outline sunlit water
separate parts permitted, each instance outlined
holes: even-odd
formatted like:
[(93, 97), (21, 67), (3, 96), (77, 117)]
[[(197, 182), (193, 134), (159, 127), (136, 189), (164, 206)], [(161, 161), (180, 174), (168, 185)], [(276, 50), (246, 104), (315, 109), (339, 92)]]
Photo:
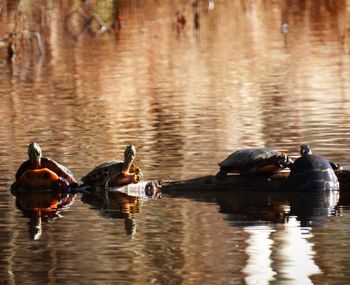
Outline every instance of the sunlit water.
[[(345, 1), (315, 1), (302, 5), (295, 1), (254, 1), (223, 1), (200, 2), (200, 29), (194, 29), (192, 2), (179, 1), (121, 1), (120, 14), (124, 26), (120, 31), (95, 37), (85, 33), (76, 39), (75, 27), (72, 23), (64, 30), (64, 16), (71, 6), (66, 3), (62, 10), (54, 1), (47, 6), (51, 35), (49, 39), (51, 54), (45, 58), (8, 64), (1, 57), (0, 74), (0, 283), (9, 284), (347, 284), (350, 280), (349, 273), (350, 198), (342, 192), (340, 197), (243, 193), (202, 194), (191, 197), (144, 201), (136, 205), (129, 203), (127, 209), (114, 208), (103, 210), (78, 195), (72, 205), (61, 212), (59, 217), (42, 220), (40, 233), (34, 237), (30, 232), (30, 219), (17, 209), (9, 188), (19, 165), (26, 157), (27, 146), (32, 141), (38, 141), (47, 155), (70, 167), (78, 180), (97, 164), (110, 159), (121, 159), (126, 144), (133, 143), (138, 151), (136, 161), (142, 169), (146, 179), (181, 179), (217, 173), (217, 163), (237, 148), (251, 146), (271, 146), (296, 156), (300, 143), (309, 143), (314, 152), (345, 165), (350, 163), (350, 4)], [(8, 31), (7, 20), (14, 16), (16, 6), (9, 5), (0, 15), (0, 32)], [(186, 23), (183, 30), (174, 27), (175, 11), (185, 9)], [(288, 33), (281, 33), (281, 23), (289, 23)], [(104, 16), (105, 3), (96, 11)]]

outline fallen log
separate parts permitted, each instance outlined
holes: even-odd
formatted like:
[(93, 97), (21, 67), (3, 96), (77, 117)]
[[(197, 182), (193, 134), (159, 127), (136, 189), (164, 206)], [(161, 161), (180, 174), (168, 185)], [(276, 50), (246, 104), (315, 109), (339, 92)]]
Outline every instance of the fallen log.
[[(186, 180), (175, 181), (165, 180), (162, 181), (162, 188), (161, 190), (163, 194), (172, 196), (183, 195), (187, 193), (211, 191), (254, 191), (265, 192), (288, 191), (293, 191), (293, 190), (290, 184), (289, 175), (289, 171), (283, 171), (271, 176), (256, 175), (256, 176), (233, 175), (229, 175), (226, 179), (222, 180), (217, 179), (214, 175), (210, 175)], [(337, 170), (335, 172), (338, 178), (340, 185), (340, 191), (346, 191), (350, 190), (350, 170)]]

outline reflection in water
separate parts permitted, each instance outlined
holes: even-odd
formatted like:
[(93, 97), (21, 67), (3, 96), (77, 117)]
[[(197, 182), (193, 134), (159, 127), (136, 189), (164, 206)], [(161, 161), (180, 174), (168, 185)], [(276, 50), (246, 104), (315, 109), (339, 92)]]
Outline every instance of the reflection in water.
[(274, 275), (276, 275), (272, 268), (272, 261), (270, 257), (272, 251), (271, 248), (273, 244), (273, 240), (269, 237), (274, 230), (268, 226), (261, 225), (263, 226), (252, 226), (244, 227), (245, 232), (249, 233), (249, 237), (247, 240), (248, 247), (244, 250), (248, 256), (247, 264), (242, 271), (246, 275), (245, 279), (246, 285), (257, 284), (269, 284), (270, 281), (274, 280)]
[(296, 193), (298, 192), (275, 193), (243, 192), (230, 194), (224, 193), (222, 197), (215, 195), (221, 211), (227, 215), (227, 219), (232, 220), (234, 225), (241, 226), (249, 235), (245, 252), (248, 256), (248, 260), (242, 272), (246, 275), (245, 280), (246, 284), (268, 284), (275, 280), (283, 280), (287, 284), (313, 284), (309, 276), (323, 272), (314, 261), (315, 252), (313, 250), (313, 244), (309, 241), (312, 237), (312, 228), (303, 226), (307, 225), (320, 226), (325, 223), (325, 218), (336, 213), (336, 209), (339, 199), (339, 192)]
[(295, 217), (291, 217), (288, 223), (275, 227), (264, 225), (260, 225), (244, 227), (244, 231), (249, 233), (250, 235), (247, 241), (248, 245), (245, 251), (248, 256), (247, 263), (242, 272), (246, 274), (245, 280), (246, 284), (269, 284), (275, 280), (283, 280), (283, 284), (313, 284), (309, 276), (322, 273), (320, 269), (315, 263), (314, 259), (315, 253), (313, 250), (313, 245), (310, 241), (312, 236), (311, 232), (311, 228), (300, 227), (300, 222), (297, 221)]
[(222, 193), (215, 193), (215, 199), (218, 203), (220, 207), (220, 212), (228, 214), (228, 218), (232, 217), (232, 220), (246, 221), (250, 224), (250, 221), (263, 221), (277, 223), (288, 223), (290, 217), (294, 217), (301, 222), (302, 226), (307, 225), (321, 225), (325, 217), (336, 215), (338, 210), (339, 192), (335, 191), (324, 191), (308, 193), (304, 192), (270, 192), (248, 191), (234, 191), (234, 193), (220, 192)]
[(102, 212), (103, 216), (116, 219), (124, 219), (125, 225), (125, 230), (128, 235), (134, 235), (136, 232), (136, 218), (138, 213), (140, 213), (140, 209), (143, 202), (143, 200), (139, 198), (126, 195), (122, 193), (112, 192), (109, 193), (109, 202), (107, 208), (105, 208), (106, 204), (104, 202), (100, 192), (92, 192), (90, 193), (84, 193), (82, 196), (82, 201), (93, 206), (99, 210), (103, 209)]
[(30, 238), (34, 240), (38, 240), (41, 236), (42, 232), (42, 222), (47, 222), (57, 217), (61, 217), (60, 212), (73, 204), (75, 196), (74, 194), (68, 194), (63, 197), (59, 194), (51, 193), (35, 193), (34, 191), (31, 193), (20, 193), (16, 195), (16, 205), (22, 212), (25, 217), (29, 218), (29, 228)]
[(284, 226), (284, 230), (276, 231), (273, 236), (274, 241), (276, 242), (275, 247), (276, 251), (272, 254), (276, 261), (275, 264), (276, 268), (274, 269), (279, 273), (278, 280), (285, 280), (285, 284), (313, 284), (309, 276), (322, 273), (321, 269), (316, 265), (314, 260), (315, 254), (313, 250), (313, 244), (309, 241), (312, 237), (311, 228), (300, 227), (300, 222), (297, 221), (295, 217), (291, 217), (289, 223)]

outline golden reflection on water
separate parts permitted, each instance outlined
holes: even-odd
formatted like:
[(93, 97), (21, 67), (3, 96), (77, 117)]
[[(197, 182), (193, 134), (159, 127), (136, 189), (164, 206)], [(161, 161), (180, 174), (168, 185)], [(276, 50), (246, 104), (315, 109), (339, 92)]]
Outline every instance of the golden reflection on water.
[[(194, 29), (192, 4), (187, 1), (118, 1), (124, 29), (94, 37), (86, 33), (77, 38), (68, 34), (63, 24), (64, 17), (76, 1), (46, 2), (40, 19), (48, 24), (45, 28), (47, 52), (44, 58), (38, 58), (34, 47), (33, 57), (21, 55), (11, 65), (0, 59), (0, 143), (1, 201), (0, 218), (3, 229), (1, 246), (6, 255), (0, 265), (6, 280), (19, 283), (31, 277), (33, 281), (64, 282), (67, 275), (77, 282), (88, 283), (91, 276), (101, 281), (118, 281), (128, 283), (176, 283), (197, 284), (201, 282), (233, 284), (249, 283), (261, 277), (264, 282), (289, 279), (305, 282), (327, 278), (328, 271), (336, 279), (348, 252), (344, 246), (341, 253), (335, 244), (346, 243), (347, 234), (337, 235), (340, 230), (347, 233), (348, 212), (334, 220), (325, 218), (329, 213), (319, 213), (323, 227), (310, 228), (307, 237), (295, 219), (278, 226), (247, 227), (240, 224), (246, 215), (259, 212), (261, 204), (243, 204), (254, 199), (245, 196), (233, 205), (248, 210), (227, 221), (214, 203), (179, 200), (147, 201), (135, 214), (137, 229), (131, 239), (125, 230), (125, 219), (111, 217), (79, 200), (64, 214), (64, 218), (42, 224), (42, 238), (36, 245), (28, 241), (27, 222), (16, 209), (8, 190), (18, 166), (26, 157), (26, 146), (35, 139), (43, 146), (43, 153), (70, 167), (79, 179), (96, 165), (109, 159), (121, 159), (126, 144), (133, 143), (138, 149), (137, 160), (147, 178), (177, 179), (217, 173), (217, 163), (238, 147), (267, 145), (296, 154), (300, 143), (309, 143), (315, 152), (337, 162), (349, 163), (350, 64), (349, 1), (215, 1), (215, 7), (209, 11), (201, 0), (199, 29)], [(0, 36), (13, 27), (6, 20), (15, 18), (17, 5), (9, 2), (0, 14)], [(23, 1), (23, 27), (38, 19), (29, 1)], [(173, 23), (176, 10), (184, 8), (187, 23), (181, 32), (174, 30)], [(97, 14), (108, 14), (111, 1), (98, 1)], [(298, 275), (289, 276), (289, 270), (299, 271), (299, 262), (305, 270)], [(264, 272), (255, 271), (258, 262), (264, 262)], [(281, 23), (288, 23), (288, 32), (281, 33)], [(332, 251), (335, 265), (329, 261), (326, 253)], [(266, 216), (262, 216), (263, 221), (277, 223)], [(27, 271), (26, 276), (20, 276), (24, 266)], [(329, 242), (329, 234), (335, 242)], [(43, 272), (44, 278), (36, 273)]]
[(248, 258), (247, 262), (242, 272), (246, 274), (245, 283), (249, 285), (252, 284), (269, 284), (269, 282), (273, 281), (276, 273), (271, 267), (272, 261), (270, 257), (271, 253), (271, 248), (273, 244), (273, 241), (270, 237), (271, 233), (275, 231), (267, 226), (251, 226), (244, 229), (248, 234), (249, 232), (249, 237), (247, 241), (248, 245), (245, 251), (247, 252)]
[[(314, 245), (310, 241), (313, 236), (311, 228), (304, 227), (300, 227), (300, 222), (293, 218), (291, 218), (288, 224), (285, 225), (285, 229), (281, 231), (275, 231), (273, 239), (276, 243), (275, 246), (277, 252), (273, 253), (277, 260), (276, 266), (279, 273), (276, 277), (282, 280), (286, 280), (286, 283), (295, 284), (314, 284), (311, 279), (311, 275), (320, 274), (323, 272), (316, 263), (315, 265), (314, 257), (316, 253), (313, 249)], [(283, 255), (283, 259), (279, 258)]]

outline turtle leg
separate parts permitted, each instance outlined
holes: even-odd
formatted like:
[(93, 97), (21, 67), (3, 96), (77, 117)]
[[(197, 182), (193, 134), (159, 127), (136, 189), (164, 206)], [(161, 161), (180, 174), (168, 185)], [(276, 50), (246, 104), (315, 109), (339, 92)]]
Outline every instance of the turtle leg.
[(121, 186), (129, 184), (136, 183), (141, 181), (143, 177), (143, 174), (139, 171), (138, 171), (134, 173), (124, 172), (122, 172), (122, 173), (114, 177), (112, 177), (110, 181), (112, 186)]
[(143, 174), (139, 168), (137, 168), (134, 173), (130, 173), (134, 176), (134, 183), (137, 183), (143, 180)]
[(329, 161), (330, 164), (333, 170), (341, 170), (344, 168), (339, 164), (337, 164), (331, 161)]
[(125, 177), (123, 177), (126, 183), (125, 184), (137, 183), (138, 182), (142, 180), (143, 176), (144, 175), (140, 172), (138, 173), (125, 173), (121, 174)]

